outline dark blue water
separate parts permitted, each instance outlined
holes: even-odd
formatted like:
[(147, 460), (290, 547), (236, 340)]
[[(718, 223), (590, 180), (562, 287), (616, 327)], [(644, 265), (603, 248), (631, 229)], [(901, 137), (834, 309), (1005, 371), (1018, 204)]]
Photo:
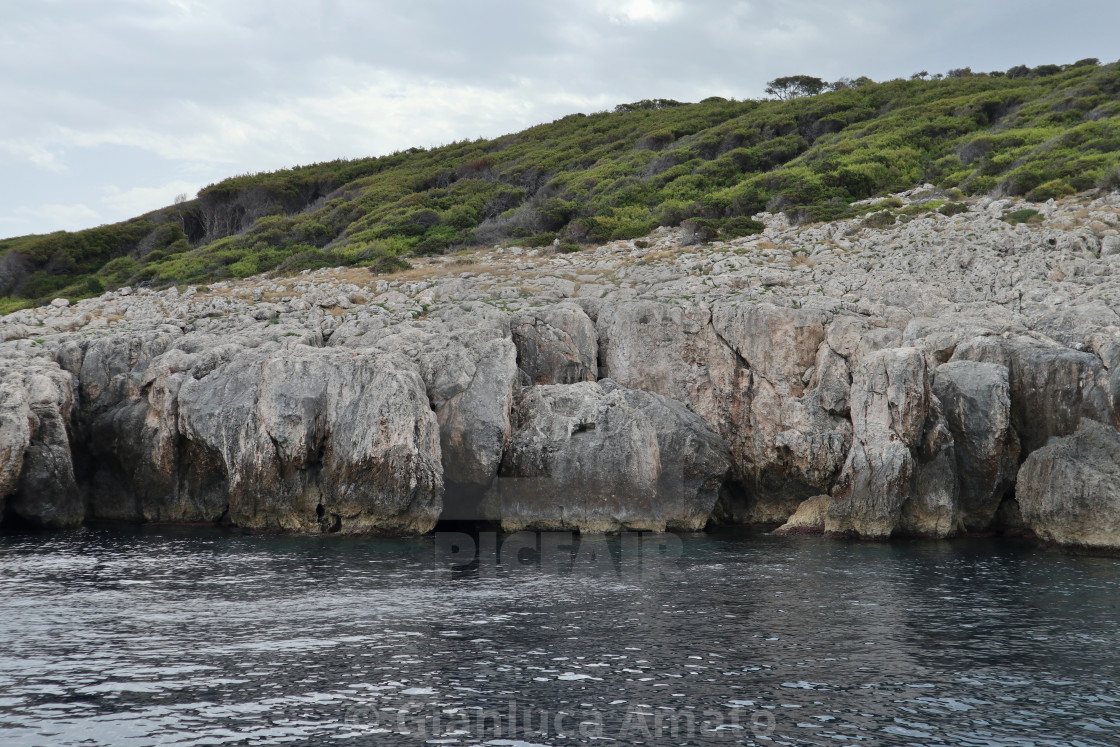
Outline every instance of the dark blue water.
[(713, 744), (1120, 745), (1120, 560), (1045, 552), (1026, 545), (979, 541), (861, 544), (747, 533), (683, 537), (680, 544), (614, 540), (585, 544), (575, 559), (559, 537), (547, 538), (542, 560), (521, 537), (507, 545), (505, 564), (497, 565), (483, 536), (483, 562), (455, 569), (475, 543), (461, 538), (401, 540), (254, 536), (182, 529), (86, 530), (66, 534), (0, 536), (0, 745), (397, 744)]

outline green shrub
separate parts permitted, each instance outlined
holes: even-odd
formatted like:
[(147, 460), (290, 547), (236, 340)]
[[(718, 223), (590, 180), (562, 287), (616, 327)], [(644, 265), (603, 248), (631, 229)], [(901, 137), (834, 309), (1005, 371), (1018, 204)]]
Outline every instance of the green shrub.
[(139, 263), (131, 257), (126, 256), (112, 260), (102, 267), (99, 273), (107, 287), (118, 287), (130, 284), (140, 268)]
[(308, 249), (293, 254), (277, 265), (274, 269), (274, 273), (278, 275), (293, 275), (305, 270), (311, 270), (337, 266), (338, 263), (334, 261), (330, 255), (319, 249)]
[(236, 278), (246, 278), (258, 274), (260, 271), (258, 262), (256, 257), (251, 256), (240, 259), (229, 266), (229, 274)]
[(759, 221), (749, 218), (740, 216), (726, 220), (719, 228), (719, 234), (721, 238), (731, 239), (761, 233), (765, 228), (765, 224)]
[(1120, 189), (1120, 166), (1116, 166), (1108, 170), (1101, 176), (1096, 185), (1098, 189), (1105, 190), (1116, 190)]
[(1022, 209), (1005, 214), (1002, 218), (1005, 221), (1012, 224), (1027, 223), (1036, 223), (1041, 222), (1041, 215), (1038, 210), (1032, 209)]
[(968, 212), (968, 206), (962, 203), (956, 202), (949, 202), (937, 209), (939, 213), (946, 216), (951, 216), (963, 213)]
[(1055, 179), (1040, 185), (1036, 187), (1026, 194), (1026, 198), (1031, 201), (1036, 202), (1044, 202), (1050, 199), (1055, 199), (1075, 193), (1077, 191), (1065, 179)]
[(379, 257), (368, 266), (371, 273), (379, 275), (386, 274), (390, 274), (407, 270), (412, 269), (412, 265), (405, 260), (397, 256), (389, 255)]
[(869, 214), (862, 220), (862, 226), (870, 228), (885, 228), (894, 225), (897, 219), (896, 215), (888, 210), (881, 210)]

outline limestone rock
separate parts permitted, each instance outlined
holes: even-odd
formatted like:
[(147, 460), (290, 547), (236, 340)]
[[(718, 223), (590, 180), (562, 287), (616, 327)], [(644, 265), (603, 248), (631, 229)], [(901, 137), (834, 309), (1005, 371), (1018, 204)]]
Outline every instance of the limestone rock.
[(20, 384), (12, 380), (0, 381), (0, 521), (2, 521), (5, 498), (15, 492), (23, 466), (24, 453), (30, 442), (31, 435), (30, 420), (30, 409), (26, 392)]
[[(442, 487), (437, 424), (428, 402), (420, 374), (408, 359), (393, 354), (307, 348), (287, 351), (282, 355), (251, 354), (220, 367), (200, 379), (188, 378), (179, 391), (180, 433), (209, 464), (195, 479), (213, 479), (214, 466), (224, 479), (229, 519), (238, 526), (295, 531), (321, 531), (405, 533), (430, 531), (440, 513)], [(193, 496), (208, 492), (187, 477), (187, 489)]]
[[(821, 315), (767, 306), (717, 307), (714, 313), (647, 302), (635, 302), (599, 307), (600, 360), (612, 379), (625, 386), (657, 393), (684, 403), (731, 444), (732, 474), (735, 486), (721, 502), (720, 520), (733, 522), (782, 523), (806, 497), (826, 490), (843, 462), (851, 432), (844, 418), (834, 417), (815, 399), (805, 397), (804, 372), (813, 366), (824, 332)], [(768, 334), (793, 349), (770, 344)]]
[(0, 387), (0, 502), (3, 512), (28, 525), (47, 528), (65, 528), (79, 525), (84, 518), (84, 510), (74, 473), (68, 426), (74, 401), (73, 384), (70, 375), (53, 365), (31, 364), (15, 369), (0, 369), (4, 382)]
[(521, 390), (516, 407), (516, 430), (503, 459), (501, 475), (486, 503), (508, 532), (526, 528), (606, 532), (624, 529), (663, 531), (667, 529), (702, 529), (715, 503), (719, 484), (730, 463), (726, 444), (683, 406), (653, 394), (630, 390), (611, 382), (535, 387)]
[(1084, 417), (1112, 424), (1114, 420), (1109, 392), (1110, 388), (1108, 373), (1096, 355), (1026, 337), (980, 337), (961, 344), (954, 353), (953, 361), (966, 360), (998, 364), (1008, 368), (1012, 414), (1012, 424), (1020, 439), (1023, 453), (1028, 454), (1041, 447), (1052, 437), (1071, 435)]
[(510, 420), (514, 390), (518, 383), (516, 349), (510, 338), (508, 315), (486, 308), (450, 309), (436, 319), (384, 327), (379, 324), (344, 326), (333, 334), (330, 345), (357, 348), (369, 346), (403, 355), (416, 363), (425, 382), (428, 397), (438, 419), (445, 482), (448, 490), (448, 507), (452, 513), (458, 510), (453, 503), (464, 502), (463, 511), (472, 513), (476, 501), (496, 476), (511, 429)]
[(532, 384), (567, 384), (596, 380), (598, 373), (598, 343), (594, 325), (583, 310), (574, 304), (560, 304), (515, 314), (510, 321), (512, 337), (517, 349), (517, 364)]
[(1062, 544), (1093, 548), (1120, 549), (1120, 433), (1110, 426), (1086, 418), (1072, 435), (1055, 439), (1029, 456), (1019, 472), (1016, 499), (1024, 521), (1040, 538)]
[(935, 373), (933, 391), (942, 404), (955, 442), (955, 461), (960, 487), (960, 517), (967, 531), (982, 531), (989, 528), (1004, 497), (1014, 482), (1018, 468), (1019, 442), (1011, 423), (1011, 398), (1007, 367), (995, 364), (959, 361), (938, 366)]
[(867, 538), (888, 538), (897, 531), (930, 536), (946, 536), (956, 528), (955, 508), (957, 489), (952, 463), (952, 437), (941, 416), (940, 406), (932, 394), (924, 355), (919, 348), (897, 348), (873, 352), (864, 357), (853, 378), (851, 404), (853, 443), (835, 490), (825, 531), (834, 534), (853, 534)]
[(793, 534), (817, 534), (825, 532), (832, 497), (828, 495), (818, 495), (805, 500), (800, 504), (795, 512), (784, 524), (774, 531), (774, 534), (782, 535)]
[[(782, 308), (769, 304), (718, 305), (713, 312), (713, 326), (722, 340), (732, 347), (749, 373), (749, 391), (740, 393), (741, 409), (747, 410), (747, 419), (734, 425), (732, 439), (737, 471), (746, 500), (726, 502), (720, 509), (735, 522), (782, 523), (805, 498), (828, 490), (841, 467), (849, 447), (851, 427), (842, 415), (847, 405), (847, 363), (837, 355), (821, 352), (826, 338), (825, 317), (819, 310)], [(815, 373), (820, 362), (823, 378)]]

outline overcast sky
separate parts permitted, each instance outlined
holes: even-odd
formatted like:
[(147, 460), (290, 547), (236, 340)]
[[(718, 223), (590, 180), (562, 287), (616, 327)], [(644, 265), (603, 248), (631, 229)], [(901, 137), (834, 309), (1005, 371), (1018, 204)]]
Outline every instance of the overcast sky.
[(940, 0), (935, 3), (900, 0), (411, 0), (0, 0), (0, 237), (81, 228), (133, 217), (228, 176), (326, 160), (379, 155), (415, 145), (430, 146), (467, 138), (496, 136), (578, 111), (593, 112), (644, 98), (762, 97), (766, 80), (786, 74), (811, 74), (828, 80), (866, 75), (878, 80), (967, 66), (980, 71), (1097, 57), (1108, 63), (1120, 57), (1120, 4), (1114, 0)]

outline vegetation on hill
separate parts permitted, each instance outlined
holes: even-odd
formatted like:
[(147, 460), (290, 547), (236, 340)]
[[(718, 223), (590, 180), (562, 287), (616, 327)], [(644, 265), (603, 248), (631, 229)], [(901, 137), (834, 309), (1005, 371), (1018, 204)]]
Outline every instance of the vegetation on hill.
[(690, 222), (705, 237), (742, 235), (758, 228), (749, 217), (762, 210), (783, 211), (800, 223), (856, 215), (852, 202), (929, 182), (969, 194), (992, 193), (1040, 201), (1094, 188), (1120, 188), (1120, 65), (1087, 60), (1067, 66), (1015, 67), (1005, 73), (974, 74), (966, 68), (928, 79), (928, 74), (879, 83), (864, 78), (827, 85), (807, 76), (791, 76), (781, 91), (786, 100), (740, 101), (712, 98), (693, 104), (658, 99), (619, 106), (612, 112), (577, 114), (491, 140), (464, 141), (432, 149), (415, 148), (383, 157), (336, 161), (275, 172), (238, 176), (202, 189), (197, 197), (122, 223), (87, 230), (0, 240), (0, 311), (58, 296), (83, 297), (123, 284), (178, 284), (329, 265), (367, 265), (379, 272), (398, 269), (403, 255), (445, 252), (466, 246), (504, 242), (543, 246), (557, 239), (568, 245), (642, 236), (658, 226)]

